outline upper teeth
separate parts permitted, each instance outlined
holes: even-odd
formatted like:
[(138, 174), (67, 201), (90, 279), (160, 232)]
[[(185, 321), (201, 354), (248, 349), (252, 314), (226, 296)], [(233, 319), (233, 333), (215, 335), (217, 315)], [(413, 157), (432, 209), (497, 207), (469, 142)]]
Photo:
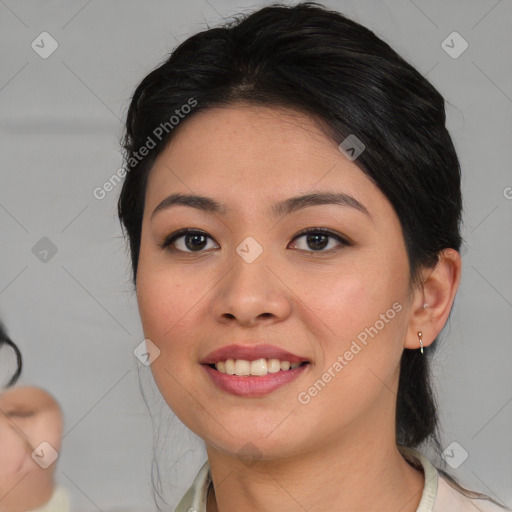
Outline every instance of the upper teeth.
[(277, 359), (260, 359), (251, 361), (240, 359), (227, 359), (229, 360), (217, 362), (214, 367), (220, 372), (232, 375), (243, 376), (251, 375), (260, 376), (266, 375), (268, 373), (276, 373), (282, 370), (289, 370), (298, 367), (302, 363), (294, 363), (292, 364), (288, 361), (281, 361)]

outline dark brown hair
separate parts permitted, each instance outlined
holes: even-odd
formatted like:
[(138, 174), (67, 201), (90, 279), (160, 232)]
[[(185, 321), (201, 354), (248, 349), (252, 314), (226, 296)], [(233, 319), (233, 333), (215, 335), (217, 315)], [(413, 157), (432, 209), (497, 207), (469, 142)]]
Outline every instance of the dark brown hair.
[(22, 369), (22, 356), (20, 351), (16, 344), (10, 339), (7, 333), (5, 326), (0, 322), (0, 352), (4, 345), (8, 346), (15, 352), (17, 368), (14, 373), (6, 385), (6, 387), (10, 387), (14, 385), (18, 380), (20, 376)]

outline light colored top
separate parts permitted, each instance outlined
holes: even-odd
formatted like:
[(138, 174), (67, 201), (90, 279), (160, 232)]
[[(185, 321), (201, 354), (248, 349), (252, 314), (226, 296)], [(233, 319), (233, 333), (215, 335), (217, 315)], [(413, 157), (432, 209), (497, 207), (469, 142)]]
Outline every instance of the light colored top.
[[(502, 512), (506, 510), (485, 499), (474, 499), (467, 497), (451, 486), (432, 464), (425, 455), (415, 449), (399, 446), (401, 453), (419, 469), (423, 470), (425, 482), (420, 502), (416, 512)], [(173, 512), (206, 512), (206, 503), (208, 491), (212, 482), (208, 459), (200, 469), (194, 481)]]
[(29, 512), (70, 512), (70, 500), (69, 495), (66, 489), (60, 485), (57, 484), (54, 488), (54, 491), (49, 501), (48, 500), (45, 504), (38, 508), (30, 510)]

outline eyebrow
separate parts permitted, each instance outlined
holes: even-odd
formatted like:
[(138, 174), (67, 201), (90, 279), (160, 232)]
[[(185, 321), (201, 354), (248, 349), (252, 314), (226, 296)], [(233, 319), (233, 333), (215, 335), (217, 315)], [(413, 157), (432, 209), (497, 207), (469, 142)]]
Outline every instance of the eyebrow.
[[(274, 216), (278, 216), (290, 214), (307, 207), (332, 204), (342, 206), (347, 206), (356, 209), (371, 218), (371, 215), (365, 206), (355, 198), (347, 194), (339, 192), (318, 192), (292, 197), (274, 204), (271, 207), (271, 211)], [(159, 203), (151, 214), (151, 219), (158, 212), (168, 209), (174, 206), (187, 206), (197, 209), (206, 213), (226, 215), (229, 211), (227, 207), (212, 198), (200, 195), (175, 193), (169, 196)]]

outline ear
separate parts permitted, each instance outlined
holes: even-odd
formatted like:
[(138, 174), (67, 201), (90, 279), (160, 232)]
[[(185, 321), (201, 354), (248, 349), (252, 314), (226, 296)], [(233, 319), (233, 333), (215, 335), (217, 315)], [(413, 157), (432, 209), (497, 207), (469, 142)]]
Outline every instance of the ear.
[(423, 285), (415, 290), (411, 306), (410, 321), (406, 337), (404, 341), (404, 348), (413, 349), (420, 349), (418, 331), (422, 332), (423, 347), (430, 345), (442, 330), (448, 318), (460, 282), (462, 262), (460, 254), (455, 249), (449, 248), (439, 252), (438, 262), (434, 269), (423, 269)]

